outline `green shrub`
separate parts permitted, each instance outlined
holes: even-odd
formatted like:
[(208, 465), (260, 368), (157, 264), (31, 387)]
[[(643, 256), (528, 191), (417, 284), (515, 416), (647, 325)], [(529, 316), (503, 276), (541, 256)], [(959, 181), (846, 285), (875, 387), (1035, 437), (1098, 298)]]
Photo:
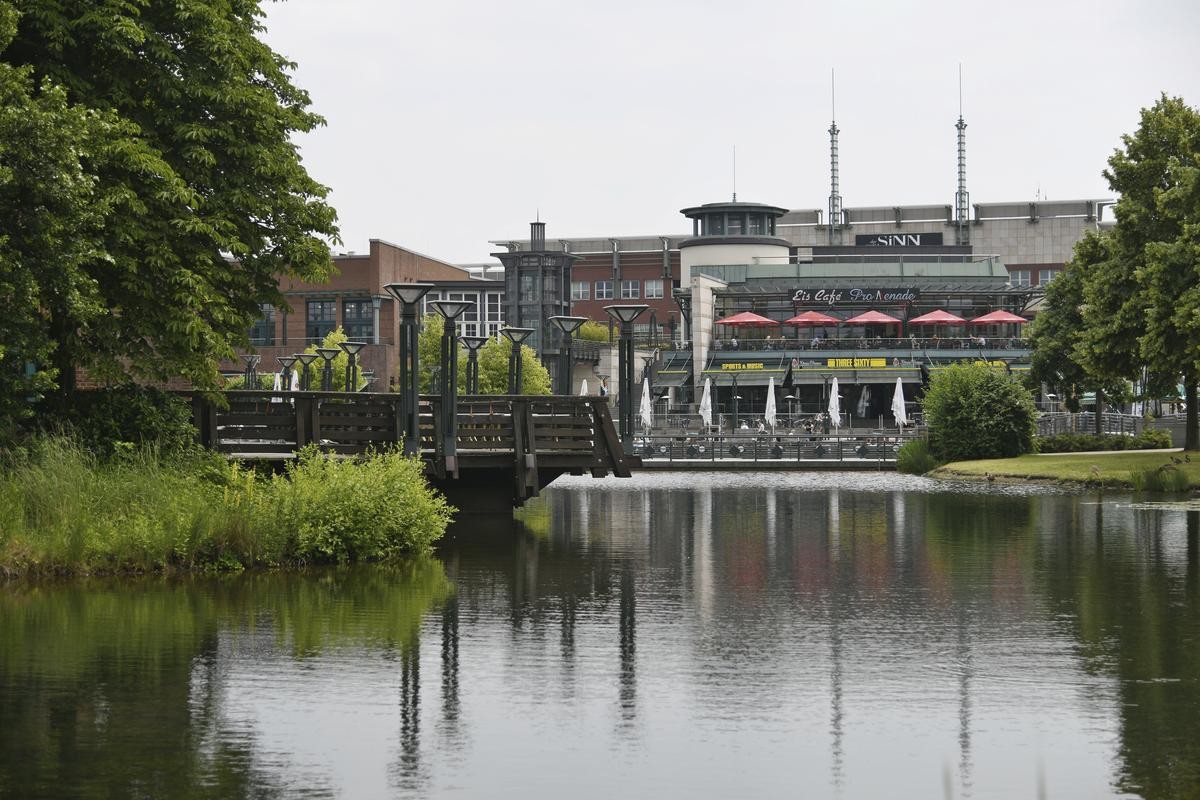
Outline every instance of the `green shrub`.
[(195, 443), (196, 435), (189, 403), (181, 397), (155, 388), (130, 385), (121, 387), (82, 391), (75, 394), (71, 407), (62, 418), (47, 421), (60, 424), (71, 433), (78, 444), (105, 459), (133, 448), (151, 447), (164, 455), (190, 448)]
[(593, 320), (589, 320), (582, 325), (573, 335), (575, 339), (587, 341), (602, 342), (606, 343), (610, 341), (609, 326), (603, 323)]
[(1187, 474), (1173, 465), (1165, 465), (1161, 467), (1130, 471), (1130, 481), (1136, 491), (1166, 492), (1184, 492), (1191, 486)]
[(924, 439), (914, 439), (902, 445), (897, 453), (897, 470), (902, 473), (909, 474), (925, 474), (940, 465), (930, 452), (928, 442)]
[(934, 373), (930, 386), (922, 401), (925, 420), (928, 427), (929, 450), (941, 462), (1016, 456), (1033, 451), (1036, 411), (1031, 393), (1011, 376), (987, 365), (963, 363), (949, 366)]
[(1109, 434), (1063, 433), (1050, 436), (1036, 438), (1035, 447), (1037, 452), (1048, 453), (1087, 452), (1091, 451), (1160, 449), (1172, 447), (1170, 432), (1156, 429), (1146, 429), (1136, 436), (1129, 436), (1118, 434)]
[(186, 450), (168, 458), (146, 447), (106, 461), (69, 439), (42, 436), (20, 450), (9, 450), (0, 473), (0, 573), (75, 573), (161, 570), (165, 569), (224, 570), (287, 564), (389, 559), (400, 554), (424, 552), (445, 532), (452, 509), (427, 486), (418, 461), (391, 452), (361, 460), (337, 460), (309, 451), (285, 475), (265, 477), (205, 451)]

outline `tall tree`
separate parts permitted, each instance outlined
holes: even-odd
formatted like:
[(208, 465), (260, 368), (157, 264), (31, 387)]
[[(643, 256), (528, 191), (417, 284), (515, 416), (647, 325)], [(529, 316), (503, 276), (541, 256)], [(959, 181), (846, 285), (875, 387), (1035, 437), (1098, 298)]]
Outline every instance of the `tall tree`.
[[(1200, 225), (1200, 114), (1181, 99), (1163, 96), (1150, 108), (1142, 110), (1137, 132), (1123, 137), (1124, 148), (1115, 151), (1104, 174), (1111, 188), (1121, 195), (1114, 209), (1117, 222), (1112, 232), (1113, 254), (1089, 280), (1087, 323), (1090, 329), (1107, 333), (1103, 338), (1110, 345), (1118, 334), (1136, 342), (1138, 358), (1154, 373), (1181, 376), (1185, 390), (1187, 416), (1185, 448), (1200, 449), (1197, 407), (1197, 381), (1200, 377)], [(1135, 377), (1137, 367), (1122, 359), (1126, 377)], [(1130, 347), (1124, 343), (1117, 350), (1125, 353)]]
[[(79, 178), (106, 202), (99, 208), (66, 208), (51, 221), (67, 230), (94, 211), (104, 222), (66, 271), (50, 247), (21, 251), (9, 269), (39, 310), (37, 324), (53, 349), (60, 384), (69, 391), (76, 365), (105, 377), (183, 375), (201, 385), (216, 385), (216, 362), (242, 344), (263, 303), (284, 304), (275, 279), (280, 273), (318, 281), (332, 269), (327, 241), (337, 236), (334, 211), (323, 201), (328, 190), (307, 175), (291, 137), (323, 123), (309, 108), (309, 96), (290, 82), (291, 64), (260, 41), (262, 12), (258, 0), (22, 0), (14, 38), (0, 58), (33, 83), (32, 98), (62, 96), (63, 110), (108, 122), (105, 138), (95, 147), (83, 131), (62, 131), (78, 142)], [(7, 229), (21, 205), (11, 196), (1, 198), (0, 219)]]

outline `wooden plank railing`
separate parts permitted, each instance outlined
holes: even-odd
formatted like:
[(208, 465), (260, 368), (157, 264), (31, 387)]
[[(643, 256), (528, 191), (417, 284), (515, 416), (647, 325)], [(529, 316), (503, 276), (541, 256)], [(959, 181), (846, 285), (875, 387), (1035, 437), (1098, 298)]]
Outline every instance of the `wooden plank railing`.
[[(531, 497), (545, 481), (539, 470), (628, 476), (630, 464), (617, 439), (606, 400), (598, 397), (562, 396), (471, 396), (458, 399), (458, 462), (466, 467), (503, 468), (512, 471), (517, 497)], [(207, 402), (201, 395), (193, 396), (193, 411), (202, 444), (235, 457), (288, 457), (309, 444), (331, 452), (352, 456), (399, 443), (403, 434), (397, 393), (289, 392), (235, 390), (226, 392), (227, 408)], [(421, 453), (434, 477), (446, 478), (446, 462), (441, 419), (442, 397), (422, 396), (420, 406)]]

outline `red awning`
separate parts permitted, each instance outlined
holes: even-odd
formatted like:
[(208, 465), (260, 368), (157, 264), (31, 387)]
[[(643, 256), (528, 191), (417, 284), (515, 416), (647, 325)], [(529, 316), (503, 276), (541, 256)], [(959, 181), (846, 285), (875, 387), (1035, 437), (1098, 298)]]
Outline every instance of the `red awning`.
[(872, 310), (846, 320), (846, 324), (899, 324), (900, 320), (878, 311)]
[(924, 325), (932, 325), (961, 324), (966, 323), (964, 319), (955, 315), (942, 310), (937, 310), (909, 320), (909, 324)]
[(1027, 319), (1003, 310), (997, 310), (973, 319), (969, 323), (973, 325), (1004, 324), (1010, 323), (1021, 324), (1025, 324), (1029, 322)]
[(784, 325), (799, 326), (819, 326), (837, 324), (841, 322), (839, 318), (834, 317), (814, 311), (805, 311), (783, 322)]
[(776, 326), (780, 324), (778, 321), (770, 319), (752, 312), (743, 312), (716, 321), (714, 324), (734, 326), (757, 327)]

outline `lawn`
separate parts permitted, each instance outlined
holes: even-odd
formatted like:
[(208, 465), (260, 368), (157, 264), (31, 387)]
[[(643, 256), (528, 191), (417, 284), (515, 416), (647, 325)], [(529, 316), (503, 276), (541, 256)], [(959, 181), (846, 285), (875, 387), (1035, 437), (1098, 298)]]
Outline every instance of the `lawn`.
[(1190, 460), (1176, 466), (1187, 474), (1191, 487), (1200, 486), (1200, 454), (1187, 454), (1175, 449), (1095, 453), (1031, 454), (1013, 458), (955, 462), (944, 465), (933, 472), (934, 476), (947, 477), (965, 476), (982, 477), (989, 474), (1000, 479), (1034, 479), (1102, 483), (1109, 485), (1130, 486), (1130, 472), (1155, 468), (1173, 463), (1173, 459), (1184, 459), (1186, 455)]

